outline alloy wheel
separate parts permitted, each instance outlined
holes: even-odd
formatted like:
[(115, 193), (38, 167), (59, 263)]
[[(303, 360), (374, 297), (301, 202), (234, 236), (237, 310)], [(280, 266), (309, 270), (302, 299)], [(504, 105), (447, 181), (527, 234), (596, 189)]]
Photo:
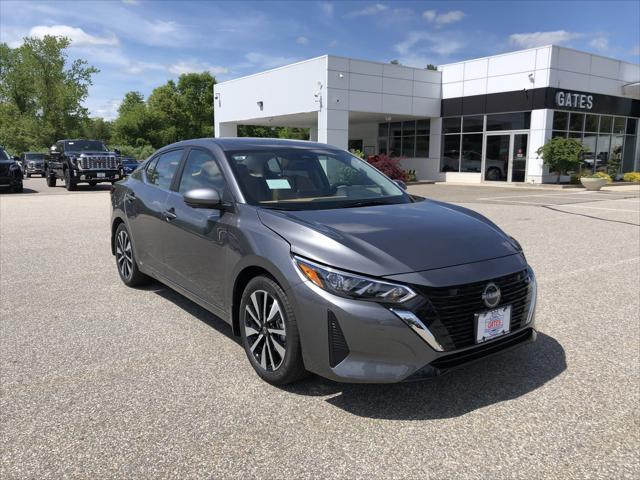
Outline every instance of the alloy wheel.
[(244, 315), (244, 329), (251, 354), (264, 371), (275, 371), (282, 365), (286, 351), (286, 327), (280, 304), (277, 299), (264, 290), (256, 290), (250, 294), (250, 301), (246, 305)]
[(116, 241), (116, 257), (118, 268), (121, 274), (126, 280), (130, 280), (133, 270), (133, 257), (130, 240), (127, 231), (123, 229), (118, 234)]

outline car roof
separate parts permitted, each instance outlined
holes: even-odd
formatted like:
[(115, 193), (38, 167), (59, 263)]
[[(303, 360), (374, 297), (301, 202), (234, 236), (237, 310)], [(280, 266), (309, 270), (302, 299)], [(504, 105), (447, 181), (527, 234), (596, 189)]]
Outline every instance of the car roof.
[(220, 138), (203, 138), (181, 141), (165, 147), (161, 150), (171, 147), (199, 146), (208, 147), (212, 144), (218, 145), (221, 149), (226, 151), (241, 150), (258, 150), (266, 148), (284, 148), (291, 147), (315, 149), (315, 148), (335, 150), (340, 150), (337, 148), (323, 143), (301, 140), (295, 140), (275, 138), (230, 137), (222, 137)]

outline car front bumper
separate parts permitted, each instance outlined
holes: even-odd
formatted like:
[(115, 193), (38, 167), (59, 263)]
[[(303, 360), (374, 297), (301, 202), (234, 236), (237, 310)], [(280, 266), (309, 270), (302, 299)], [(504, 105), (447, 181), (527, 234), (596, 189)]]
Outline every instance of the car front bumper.
[(120, 180), (124, 177), (119, 170), (74, 170), (74, 174), (78, 182), (94, 182), (98, 183), (105, 182), (112, 182)]
[(16, 187), (22, 184), (22, 175), (14, 177), (12, 176), (6, 177), (8, 176), (1, 176), (0, 179), (0, 187), (8, 187), (6, 186)]
[(437, 343), (429, 342), (428, 337), (414, 327), (396, 311), (374, 302), (360, 301), (335, 296), (308, 282), (302, 282), (292, 287), (291, 293), (295, 300), (295, 308), (305, 365), (308, 370), (335, 381), (359, 383), (389, 383), (421, 379), (440, 375), (454, 368), (535, 340), (537, 334), (534, 328), (535, 320), (535, 288), (528, 315), (529, 321), (507, 334), (483, 343), (462, 348), (439, 351)]

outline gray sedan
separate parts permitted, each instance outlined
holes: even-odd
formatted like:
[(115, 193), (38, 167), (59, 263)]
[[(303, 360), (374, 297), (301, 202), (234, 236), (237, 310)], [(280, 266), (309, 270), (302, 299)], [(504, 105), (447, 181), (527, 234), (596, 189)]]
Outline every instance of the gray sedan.
[(432, 377), (459, 366), (534, 340), (536, 281), (518, 242), (481, 215), (462, 207), (407, 195), (401, 182), (392, 181), (372, 166), (343, 150), (318, 143), (269, 139), (220, 138), (184, 141), (160, 149), (128, 178), (116, 184), (112, 191), (111, 243), (120, 278), (131, 287), (155, 278), (227, 321), (241, 338), (250, 363), (260, 377), (273, 384), (288, 384), (312, 372), (337, 381), (382, 383)]

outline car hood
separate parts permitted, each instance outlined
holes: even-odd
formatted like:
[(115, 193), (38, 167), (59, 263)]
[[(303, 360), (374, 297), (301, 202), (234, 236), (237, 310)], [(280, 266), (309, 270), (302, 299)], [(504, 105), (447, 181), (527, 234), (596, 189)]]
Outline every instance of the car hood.
[(316, 261), (346, 270), (377, 276), (383, 276), (436, 269), (498, 258), (521, 253), (510, 240), (496, 225), (477, 213), (459, 206), (428, 200), (414, 203), (324, 210), (290, 211), (259, 209), (258, 214), (263, 224), (281, 236), (290, 243), (292, 252)]
[(115, 152), (101, 151), (77, 151), (67, 150), (66, 152), (65, 150), (65, 155), (70, 156), (79, 156), (85, 154), (83, 155), (94, 156), (115, 156)]

